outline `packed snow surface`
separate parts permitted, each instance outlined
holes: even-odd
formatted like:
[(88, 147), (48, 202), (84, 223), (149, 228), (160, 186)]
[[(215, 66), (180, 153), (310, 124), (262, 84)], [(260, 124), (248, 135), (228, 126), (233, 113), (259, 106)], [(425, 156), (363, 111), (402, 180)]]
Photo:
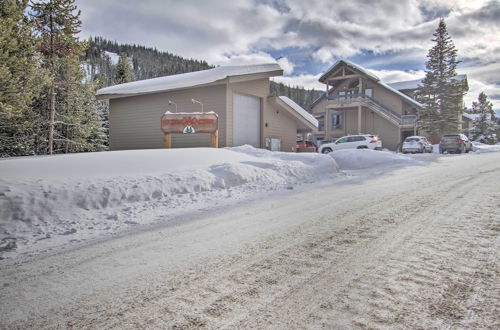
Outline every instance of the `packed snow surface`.
[(341, 170), (355, 170), (379, 167), (387, 167), (405, 165), (415, 164), (416, 160), (412, 157), (388, 151), (377, 151), (369, 149), (343, 149), (334, 151), (329, 154), (336, 162)]
[(290, 189), (292, 185), (314, 182), (334, 175), (339, 171), (335, 161), (329, 157), (319, 154), (301, 154), (272, 152), (247, 146), (223, 149), (203, 148), (119, 151), (5, 159), (0, 161), (0, 251), (22, 251), (34, 246), (51, 246), (98, 236), (104, 233), (117, 233), (131, 226), (151, 223), (186, 210), (191, 206), (195, 209), (207, 208), (224, 200), (237, 199), (242, 195), (286, 188)]

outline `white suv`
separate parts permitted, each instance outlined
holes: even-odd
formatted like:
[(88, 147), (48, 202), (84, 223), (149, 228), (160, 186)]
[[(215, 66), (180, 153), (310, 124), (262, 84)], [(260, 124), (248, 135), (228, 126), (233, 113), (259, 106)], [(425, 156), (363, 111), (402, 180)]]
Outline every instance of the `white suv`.
[(344, 149), (363, 149), (382, 150), (382, 142), (377, 136), (368, 134), (362, 134), (360, 135), (351, 135), (342, 137), (338, 139), (334, 142), (321, 145), (318, 151), (320, 153), (326, 154), (331, 152), (335, 150)]

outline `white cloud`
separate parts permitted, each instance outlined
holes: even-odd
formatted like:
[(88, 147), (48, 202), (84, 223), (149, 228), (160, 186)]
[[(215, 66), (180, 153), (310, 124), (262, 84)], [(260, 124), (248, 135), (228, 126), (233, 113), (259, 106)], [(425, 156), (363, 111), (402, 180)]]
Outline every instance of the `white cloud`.
[(381, 79), (383, 82), (388, 83), (403, 81), (407, 81), (421, 79), (425, 76), (425, 72), (421, 70), (413, 71), (391, 70), (381, 70), (369, 69), (369, 71)]
[[(500, 87), (495, 84), (500, 74), (500, 2), (495, 0), (384, 0), (376, 1), (354, 0), (279, 0), (240, 0), (236, 1), (218, 0), (202, 1), (146, 0), (139, 2), (132, 0), (77, 0), (76, 4), (82, 11), (83, 31), (82, 36), (96, 35), (120, 42), (138, 44), (153, 47), (186, 57), (205, 60), (211, 64), (258, 63), (276, 61), (269, 53), (273, 50), (283, 50), (284, 58), (278, 60), (286, 74), (292, 74), (301, 63), (286, 51), (292, 48), (301, 54), (302, 62), (309, 61), (319, 64), (330, 64), (336, 59), (349, 57), (363, 53), (366, 60), (366, 53), (390, 55), (391, 64), (386, 61), (387, 56), (374, 56), (374, 60), (362, 64), (368, 67), (393, 67), (409, 68), (408, 63), (425, 63), (427, 50), (432, 46), (432, 34), (436, 28), (440, 17), (444, 17), (460, 58), (464, 59), (463, 67), (459, 66), (458, 73), (467, 72), (473, 91), (485, 88), (493, 95), (500, 95)], [(306, 84), (310, 87), (319, 83), (309, 81), (316, 72), (310, 74), (284, 78), (293, 85)], [(390, 73), (378, 72), (383, 75)]]
[(284, 71), (285, 76), (286, 75), (288, 75), (292, 74), (295, 65), (291, 62), (290, 62), (288, 58), (284, 57), (282, 57), (276, 61), (278, 62), (278, 63)]

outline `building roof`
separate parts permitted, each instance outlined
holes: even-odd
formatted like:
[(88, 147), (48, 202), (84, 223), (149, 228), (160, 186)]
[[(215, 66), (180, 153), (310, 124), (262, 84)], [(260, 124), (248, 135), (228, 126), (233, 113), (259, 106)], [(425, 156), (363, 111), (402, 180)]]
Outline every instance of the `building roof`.
[(324, 83), (325, 82), (327, 77), (331, 74), (338, 65), (343, 64), (344, 64), (368, 76), (372, 79), (376, 81), (377, 81), (381, 80), (377, 76), (368, 71), (364, 68), (350, 61), (343, 59), (344, 60), (339, 60), (332, 65), (327, 71), (327, 72), (322, 75), (319, 79), (319, 81)]
[(338, 65), (344, 64), (351, 68), (356, 70), (361, 73), (367, 76), (383, 87), (396, 94), (406, 101), (418, 107), (423, 107), (423, 105), (412, 98), (408, 96), (396, 89), (381, 81), (380, 78), (375, 75), (362, 67), (350, 61), (346, 60), (339, 60), (328, 69), (326, 73), (322, 75), (319, 79), (319, 81), (324, 83), (329, 75), (333, 72)]
[(304, 109), (292, 100), (285, 96), (271, 96), (267, 99), (273, 104), (274, 104), (285, 111), (298, 123), (297, 132), (307, 132), (316, 131), (318, 128), (318, 120), (309, 113)]
[(299, 105), (289, 98), (285, 96), (279, 96), (280, 99), (284, 102), (291, 108), (314, 126), (317, 128), (318, 126), (318, 121), (317, 119), (313, 117), (313, 115), (308, 112)]
[(310, 107), (311, 109), (322, 100), (326, 97), (326, 92), (323, 92), (317, 99), (313, 101)]
[(462, 112), (462, 116), (466, 118), (471, 120), (475, 120), (480, 116), (479, 114), (475, 114), (469, 113), (464, 112), (463, 114)]
[[(423, 79), (415, 79), (417, 80), (402, 81), (398, 82), (390, 83), (388, 85), (395, 89), (400, 90), (412, 90), (417, 89), (420, 84), (421, 84)], [(467, 76), (464, 74), (460, 74), (462, 75), (457, 75), (451, 79), (453, 79), (459, 81), (463, 81), (467, 79)]]
[(228, 66), (222, 66), (211, 69), (161, 77), (131, 82), (107, 87), (98, 90), (96, 94), (100, 99), (155, 93), (178, 89), (188, 88), (218, 82), (232, 76), (240, 76), (263, 73), (267, 73), (271, 76), (281, 75), (283, 72), (278, 63), (270, 63), (269, 64)]

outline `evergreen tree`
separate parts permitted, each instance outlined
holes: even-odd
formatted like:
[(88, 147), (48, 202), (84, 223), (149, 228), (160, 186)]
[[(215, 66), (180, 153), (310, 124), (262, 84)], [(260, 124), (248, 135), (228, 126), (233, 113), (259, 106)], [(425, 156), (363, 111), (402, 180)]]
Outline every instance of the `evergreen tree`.
[(81, 23), (79, 17), (80, 13), (74, 4), (74, 0), (51, 0), (51, 1), (32, 3), (31, 14), (32, 20), (35, 24), (35, 31), (40, 40), (40, 50), (43, 55), (43, 63), (50, 73), (50, 83), (35, 106), (43, 119), (39, 124), (39, 133), (41, 137), (47, 131), (47, 140), (41, 138), (38, 144), (37, 153), (88, 151), (99, 149), (92, 145), (92, 138), (100, 128), (97, 103), (94, 96), (95, 88), (93, 84), (84, 83), (85, 74), (80, 66), (80, 57), (85, 50), (86, 44), (79, 41), (78, 34)]
[(38, 121), (36, 113), (32, 111), (31, 105), (35, 97), (37, 97), (44, 83), (45, 73), (40, 66), (39, 55), (36, 50), (36, 42), (31, 32), (31, 26), (24, 16), (24, 12), (27, 6), (27, 0), (22, 1), (12, 0), (3, 0), (0, 4), (0, 157), (27, 155), (32, 154), (34, 139), (34, 131), (31, 123)]
[(126, 83), (132, 81), (132, 69), (129, 63), (127, 55), (125, 53), (121, 53), (119, 59), (116, 69), (114, 80), (115, 84), (119, 84)]
[(456, 76), (457, 56), (457, 51), (452, 40), (448, 34), (445, 22), (441, 19), (432, 40), (436, 44), (428, 51), (426, 66), (426, 75), (422, 82), (417, 93), (417, 98), (424, 106), (419, 115), (419, 126), (428, 133), (433, 136), (438, 136), (448, 133), (457, 133), (459, 129), (460, 116), (463, 110), (462, 99), (466, 89), (461, 81), (452, 78)]
[(495, 133), (495, 116), (492, 103), (488, 100), (488, 96), (483, 92), (481, 92), (478, 97), (478, 101), (472, 103), (471, 113), (478, 115), (474, 122), (474, 129), (473, 127), (475, 137), (482, 135), (486, 136)]

